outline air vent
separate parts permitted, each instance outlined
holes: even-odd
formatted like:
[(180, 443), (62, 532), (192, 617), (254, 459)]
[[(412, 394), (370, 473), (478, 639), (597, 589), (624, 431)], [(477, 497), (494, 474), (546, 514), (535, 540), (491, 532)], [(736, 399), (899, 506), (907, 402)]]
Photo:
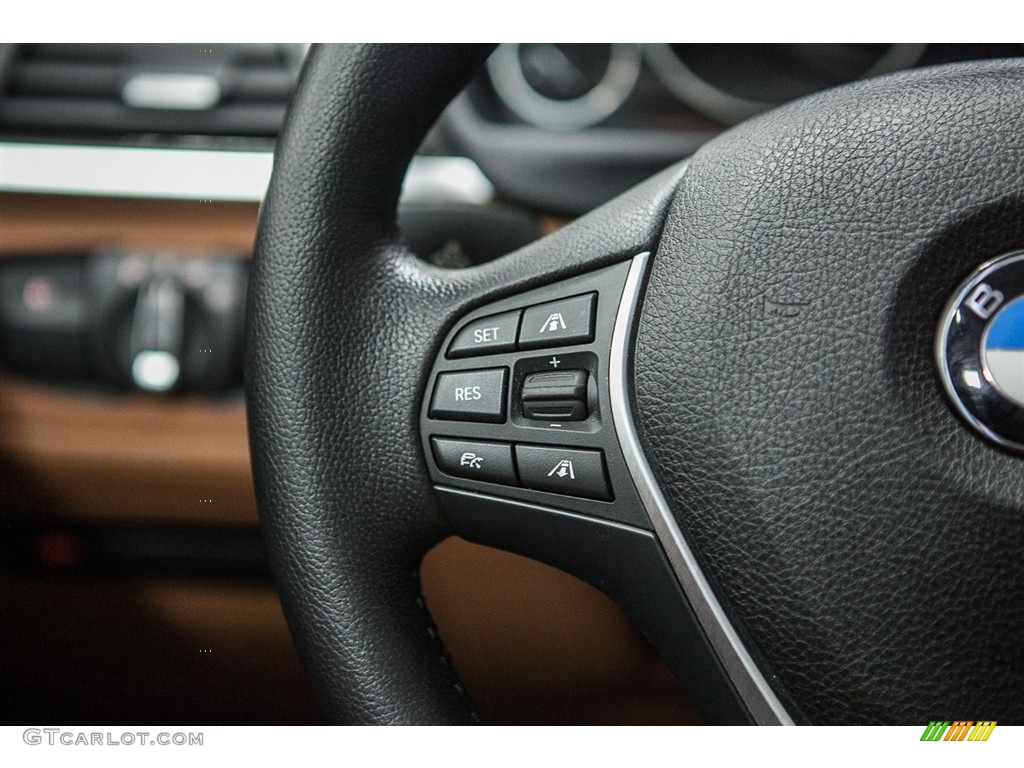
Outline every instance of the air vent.
[(304, 54), (304, 46), (291, 45), (207, 44), (38, 44), (9, 46), (0, 60), (0, 131), (9, 138), (99, 141), (131, 145), (224, 144), (241, 137), (256, 145), (270, 143), (278, 133)]

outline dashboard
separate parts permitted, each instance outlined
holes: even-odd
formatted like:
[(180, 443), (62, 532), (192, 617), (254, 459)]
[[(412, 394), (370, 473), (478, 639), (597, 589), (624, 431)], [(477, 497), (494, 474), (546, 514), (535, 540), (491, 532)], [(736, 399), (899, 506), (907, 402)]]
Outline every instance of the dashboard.
[[(274, 145), (308, 47), (270, 44), (143, 45), (0, 44), (0, 491), (5, 529), (0, 589), (6, 607), (0, 648), (2, 720), (316, 723), (321, 721), (273, 590), (257, 526), (241, 390), (241, 339), (247, 267), (262, 198), (272, 169)], [(439, 266), (455, 270), (509, 253), (677, 161), (740, 121), (795, 98), (859, 78), (944, 62), (1022, 55), (1022, 45), (839, 45), (503, 44), (433, 128), (406, 174), (398, 226), (413, 252)], [(699, 723), (701, 715), (633, 623), (609, 598), (565, 572), (453, 538), (429, 554), (420, 572), (426, 600), (460, 674), (487, 722)]]

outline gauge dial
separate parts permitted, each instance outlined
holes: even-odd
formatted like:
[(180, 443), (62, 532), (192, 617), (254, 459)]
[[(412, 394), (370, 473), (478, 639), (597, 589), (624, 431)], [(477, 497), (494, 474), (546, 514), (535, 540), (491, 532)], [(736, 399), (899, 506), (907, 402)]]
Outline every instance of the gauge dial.
[(832, 86), (913, 66), (918, 62), (926, 46), (922, 44), (740, 44), (715, 45), (705, 44), (650, 44), (645, 47), (645, 61), (661, 82), (679, 98), (699, 111), (726, 124), (733, 124), (782, 103)]
[(567, 131), (581, 129), (597, 123), (609, 116), (624, 103), (632, 91), (640, 71), (641, 47), (633, 44), (506, 44), (498, 47), (488, 60), (487, 69), (495, 91), (506, 107), (526, 122), (546, 129)]

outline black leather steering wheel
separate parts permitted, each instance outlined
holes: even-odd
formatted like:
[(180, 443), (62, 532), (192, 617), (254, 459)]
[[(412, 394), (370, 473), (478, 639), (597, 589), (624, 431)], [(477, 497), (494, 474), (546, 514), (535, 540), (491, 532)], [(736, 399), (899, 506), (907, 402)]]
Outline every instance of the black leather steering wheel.
[[(670, 169), (554, 234), (485, 266), (449, 271), (425, 264), (403, 246), (394, 221), (403, 174), (428, 128), (484, 61), (485, 46), (318, 46), (311, 51), (281, 139), (260, 223), (250, 290), (246, 374), (252, 456), (262, 524), (283, 603), (305, 664), (331, 720), (352, 723), (470, 723), (476, 716), (436, 637), (417, 585), (422, 554), (450, 533), (537, 557), (584, 576), (619, 600), (670, 663), (712, 722), (919, 723), (938, 718), (1024, 721), (1024, 461), (961, 422), (940, 384), (932, 348), (944, 306), (978, 264), (1024, 247), (1024, 63), (1017, 59), (911, 71), (818, 94), (744, 123), (706, 145), (688, 163)], [(567, 359), (587, 376), (583, 422), (531, 421), (523, 407), (525, 381), (549, 360)], [(460, 358), (451, 348), (465, 324), (497, 317), (515, 323), (509, 339)], [(581, 333), (545, 341), (526, 320), (549, 308), (571, 326), (567, 298), (589, 296)], [(562, 493), (544, 461), (573, 457), (581, 490)], [(474, 382), (496, 387), (490, 400), (452, 405)], [(496, 451), (481, 460), (499, 474), (475, 476), (467, 445)], [(448, 439), (467, 465), (451, 468), (438, 438)]]

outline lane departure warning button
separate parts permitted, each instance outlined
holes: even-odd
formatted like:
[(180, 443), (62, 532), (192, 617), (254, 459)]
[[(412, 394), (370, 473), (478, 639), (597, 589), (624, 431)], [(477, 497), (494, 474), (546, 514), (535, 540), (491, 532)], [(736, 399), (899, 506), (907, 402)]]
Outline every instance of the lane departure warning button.
[(502, 368), (440, 373), (437, 379), (429, 412), (429, 418), (493, 423), (503, 423), (506, 417), (507, 368)]
[(538, 446), (516, 445), (516, 457), (521, 483), (524, 487), (561, 494), (604, 500), (611, 500), (611, 494), (607, 481), (602, 451)]
[(528, 308), (524, 311), (519, 336), (519, 348), (526, 349), (561, 346), (592, 341), (594, 334), (593, 323), (596, 298), (596, 293), (590, 293), (585, 295), (547, 303)]

